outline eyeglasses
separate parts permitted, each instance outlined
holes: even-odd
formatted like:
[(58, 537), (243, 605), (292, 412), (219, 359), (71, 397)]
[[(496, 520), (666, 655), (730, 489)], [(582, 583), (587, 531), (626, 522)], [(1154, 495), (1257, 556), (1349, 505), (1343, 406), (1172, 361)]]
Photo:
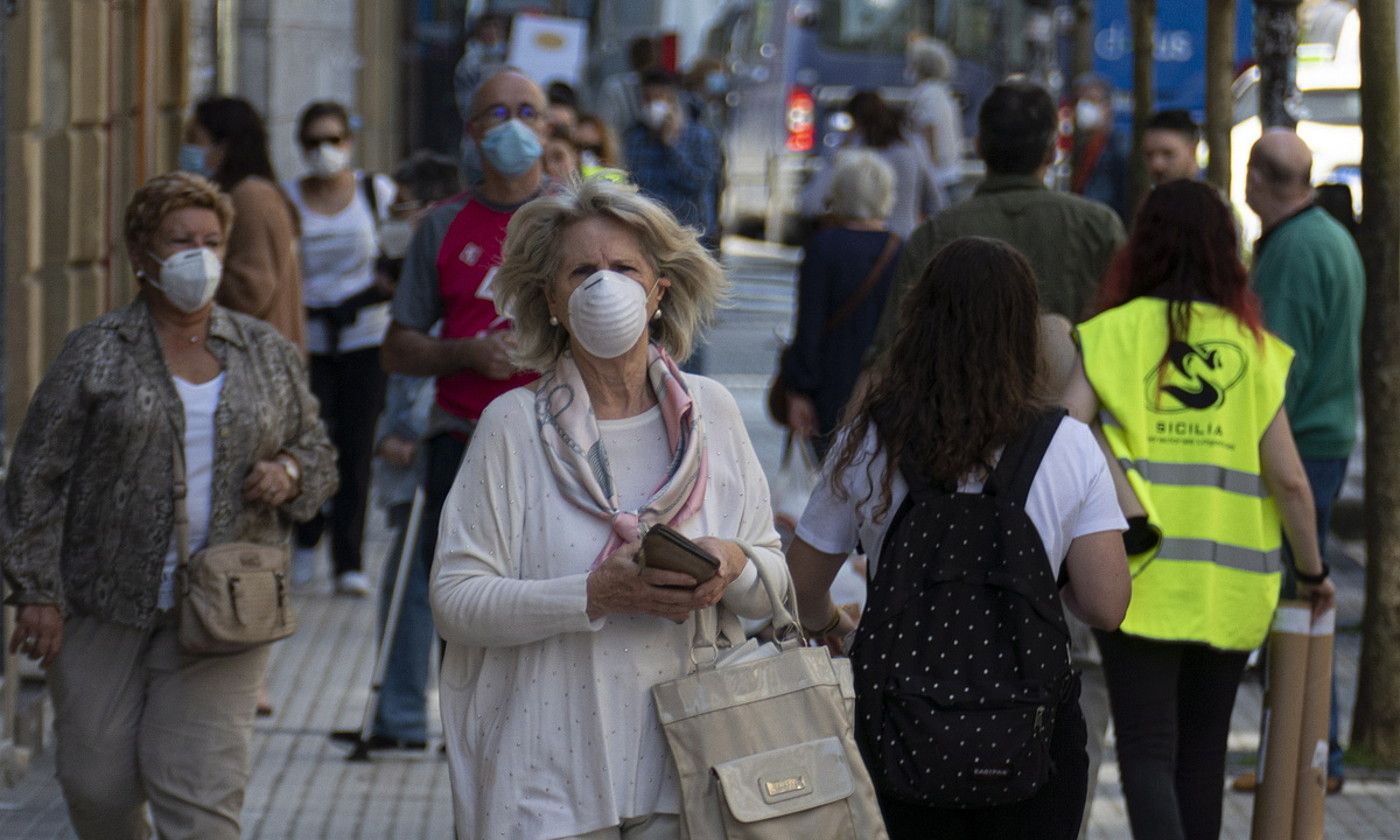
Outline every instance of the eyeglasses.
[(349, 138), (345, 135), (325, 135), (321, 136), (304, 137), (300, 139), (301, 145), (307, 149), (313, 149), (326, 144), (337, 145), (337, 146), (342, 144)]
[(473, 121), (479, 121), (491, 127), (505, 123), (513, 117), (517, 118), (526, 123), (535, 124), (543, 120), (543, 114), (534, 106), (530, 104), (522, 104), (513, 110), (508, 106), (503, 104), (488, 107), (473, 117)]

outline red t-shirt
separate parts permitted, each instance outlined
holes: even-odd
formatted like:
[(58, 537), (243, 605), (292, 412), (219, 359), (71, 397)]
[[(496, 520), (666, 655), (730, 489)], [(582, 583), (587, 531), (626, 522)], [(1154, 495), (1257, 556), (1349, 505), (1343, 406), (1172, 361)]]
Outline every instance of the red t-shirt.
[[(443, 312), (442, 339), (478, 337), (494, 331), (509, 330), (513, 324), (497, 314), (492, 291), (492, 281), (501, 259), (502, 246), (512, 211), (495, 210), (474, 199), (469, 199), (448, 227), (436, 262)], [(439, 405), (453, 415), (474, 421), (479, 419), (486, 406), (503, 393), (531, 382), (537, 377), (533, 373), (519, 374), (506, 380), (492, 380), (469, 369), (438, 377), (436, 384), (436, 398)]]

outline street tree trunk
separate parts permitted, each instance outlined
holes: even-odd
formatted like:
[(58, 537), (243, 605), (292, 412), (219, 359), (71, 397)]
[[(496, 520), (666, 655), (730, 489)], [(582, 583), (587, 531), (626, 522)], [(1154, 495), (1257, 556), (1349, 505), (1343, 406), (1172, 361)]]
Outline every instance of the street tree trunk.
[(1131, 0), (1130, 11), (1133, 47), (1133, 99), (1134, 103), (1133, 152), (1130, 172), (1129, 207), (1135, 209), (1149, 187), (1147, 170), (1141, 149), (1144, 130), (1155, 109), (1155, 42), (1157, 11), (1156, 0)]
[(1296, 120), (1287, 106), (1295, 97), (1296, 52), (1299, 34), (1298, 17), (1299, 0), (1256, 0), (1254, 49), (1260, 72), (1259, 95), (1259, 116), (1263, 127), (1296, 127)]
[(1393, 326), (1400, 322), (1400, 80), (1397, 76), (1396, 9), (1394, 0), (1358, 0), (1360, 20), (1362, 164), (1363, 214), (1359, 238), (1367, 276), (1366, 307), (1362, 338), (1362, 379), (1366, 428), (1365, 520), (1367, 549), (1366, 588), (1362, 644), (1351, 744), (1361, 752), (1385, 764), (1400, 764), (1400, 618), (1400, 343), (1394, 339)]
[(1076, 0), (1074, 7), (1074, 26), (1072, 38), (1072, 81), (1092, 72), (1094, 55), (1094, 10), (1092, 0)]
[(1230, 186), (1231, 160), (1230, 131), (1233, 113), (1231, 90), (1235, 59), (1236, 0), (1215, 0), (1207, 3), (1206, 52), (1206, 94), (1205, 137), (1209, 151), (1207, 178), (1215, 186), (1227, 194)]

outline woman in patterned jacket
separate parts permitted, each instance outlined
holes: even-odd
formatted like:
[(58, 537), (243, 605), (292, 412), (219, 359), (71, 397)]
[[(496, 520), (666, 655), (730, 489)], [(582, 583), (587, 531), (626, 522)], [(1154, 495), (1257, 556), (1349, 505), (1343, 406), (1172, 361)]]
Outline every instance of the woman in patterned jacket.
[(11, 645), (47, 666), (55, 714), (58, 778), (79, 837), (147, 837), (146, 804), (161, 837), (238, 838), (256, 693), (268, 658), (268, 646), (217, 656), (190, 655), (178, 648), (175, 620), (175, 447), (183, 448), (189, 552), (232, 540), (286, 546), (292, 521), (311, 517), (336, 487), (335, 456), (308, 389), (299, 350), (265, 322), (214, 305), (232, 213), (230, 202), (213, 184), (193, 174), (160, 175), (137, 192), (126, 211), (125, 243), (141, 289), (136, 300), (73, 331), (35, 394), (16, 442), (0, 518), (0, 559), (19, 618)]

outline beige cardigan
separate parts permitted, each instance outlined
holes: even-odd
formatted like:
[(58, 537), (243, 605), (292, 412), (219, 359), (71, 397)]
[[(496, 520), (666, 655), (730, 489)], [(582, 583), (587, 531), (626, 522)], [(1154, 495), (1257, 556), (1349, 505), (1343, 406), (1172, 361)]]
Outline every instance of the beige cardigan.
[(250, 176), (241, 181), (230, 193), (235, 215), (228, 241), (224, 275), (216, 299), (221, 305), (266, 321), (298, 347), (305, 357), (305, 313), (303, 308), (296, 221), (291, 204), (273, 183), (260, 177)]

